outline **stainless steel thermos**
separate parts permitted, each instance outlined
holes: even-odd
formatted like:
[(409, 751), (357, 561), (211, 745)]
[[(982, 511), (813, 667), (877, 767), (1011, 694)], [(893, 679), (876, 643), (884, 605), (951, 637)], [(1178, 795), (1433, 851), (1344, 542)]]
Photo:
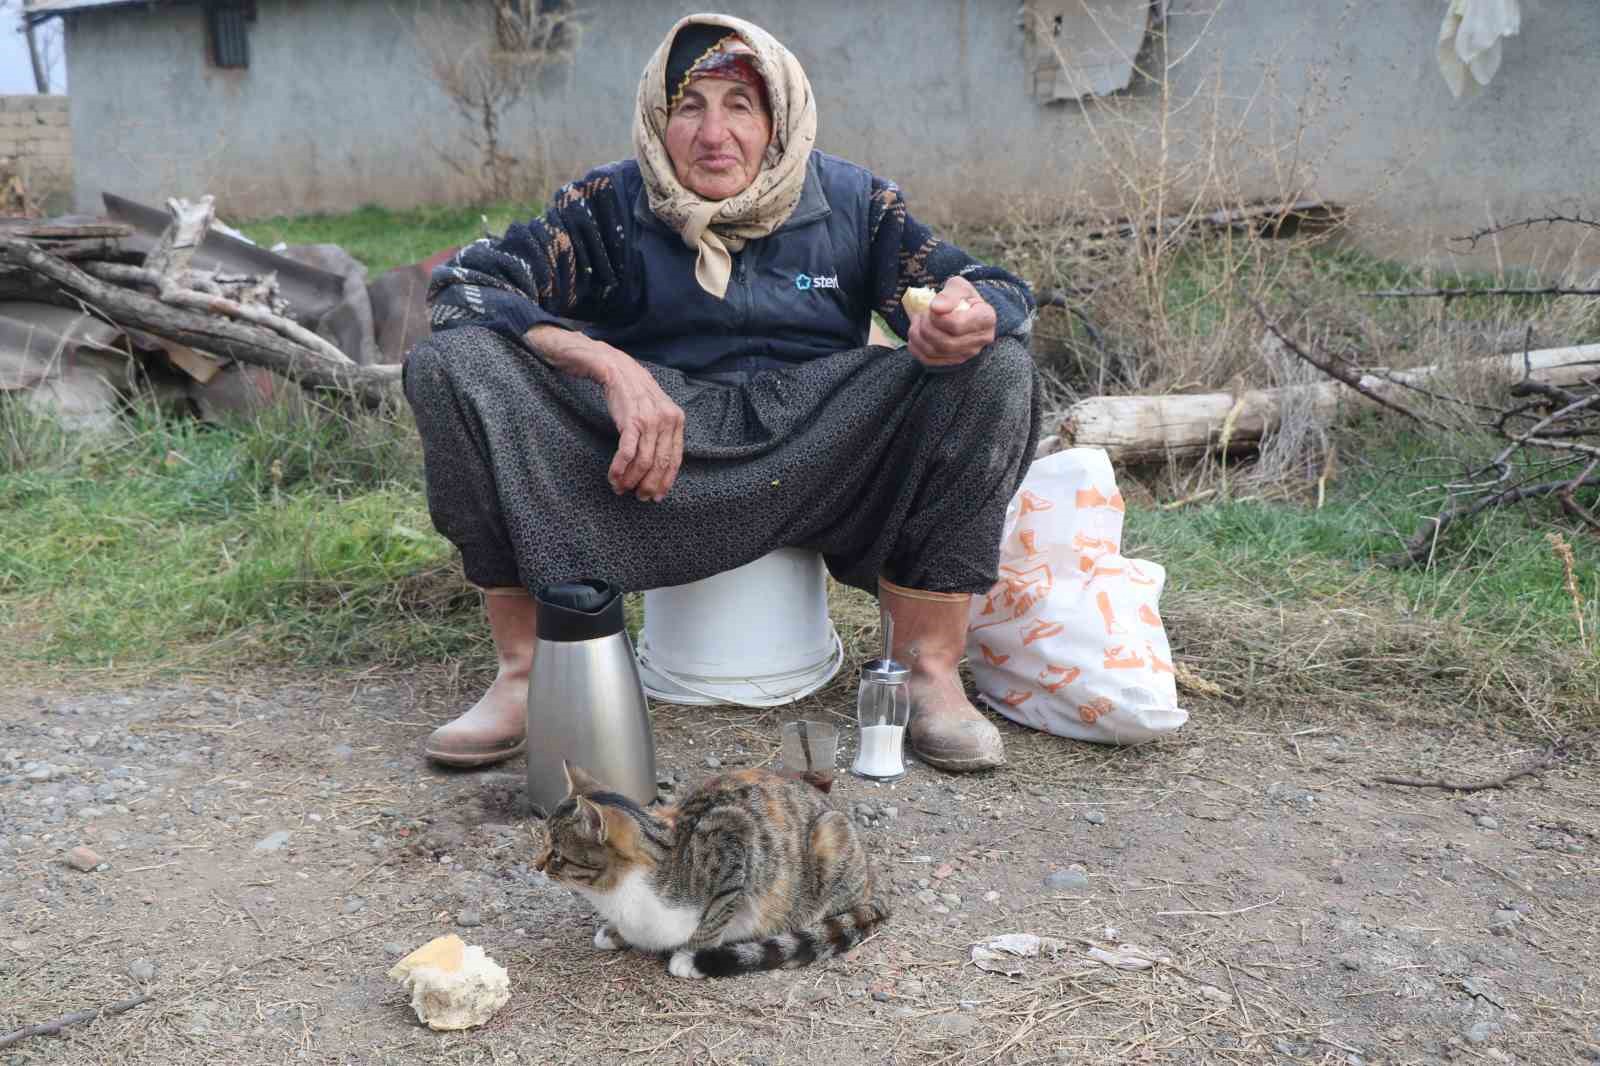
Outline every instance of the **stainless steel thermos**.
[(625, 626), (622, 591), (604, 582), (592, 579), (544, 586), (536, 591), (537, 634), (527, 708), (527, 779), (529, 800), (535, 809), (548, 814), (568, 795), (563, 759), (579, 766), (610, 789), (643, 805), (656, 799), (656, 774), (652, 731), (647, 702)]

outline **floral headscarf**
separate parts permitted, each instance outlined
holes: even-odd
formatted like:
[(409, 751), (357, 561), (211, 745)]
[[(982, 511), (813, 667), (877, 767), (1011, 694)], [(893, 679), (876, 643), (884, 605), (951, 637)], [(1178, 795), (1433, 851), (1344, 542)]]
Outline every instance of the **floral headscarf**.
[[(724, 298), (731, 273), (731, 253), (741, 250), (746, 241), (766, 236), (788, 219), (801, 197), (808, 161), (816, 139), (816, 107), (808, 79), (794, 56), (770, 34), (748, 21), (721, 14), (697, 14), (686, 17), (673, 26), (648, 63), (639, 84), (633, 131), (634, 146), (651, 209), (697, 252), (695, 274), (702, 289)], [(759, 173), (747, 188), (723, 200), (706, 200), (679, 183), (664, 141), (669, 114), (668, 67), (678, 33), (688, 27), (725, 27), (748, 47), (748, 52), (714, 43), (707, 54), (697, 57), (701, 65), (722, 65), (716, 76), (746, 80), (732, 69), (741, 61), (752, 64), (764, 85), (774, 131)], [(692, 64), (673, 89), (674, 100), (690, 78), (705, 74)]]

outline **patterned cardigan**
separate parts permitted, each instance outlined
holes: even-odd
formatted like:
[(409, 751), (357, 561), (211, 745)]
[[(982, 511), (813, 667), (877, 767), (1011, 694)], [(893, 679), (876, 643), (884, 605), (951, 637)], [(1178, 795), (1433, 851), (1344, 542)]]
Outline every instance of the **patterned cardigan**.
[[(640, 358), (690, 370), (786, 365), (865, 343), (868, 311), (875, 311), (903, 338), (910, 324), (899, 299), (908, 287), (939, 287), (953, 274), (967, 277), (997, 312), (996, 336), (1030, 337), (1035, 308), (1029, 286), (1008, 272), (982, 263), (937, 236), (910, 214), (899, 187), (852, 164), (817, 151), (793, 223), (822, 218), (823, 226), (786, 224), (770, 236), (747, 244), (743, 258), (762, 245), (756, 255), (791, 262), (816, 261), (816, 249), (803, 246), (809, 240), (840, 256), (848, 267), (830, 281), (855, 292), (818, 303), (806, 277), (792, 278), (814, 302), (801, 304), (786, 275), (743, 297), (731, 292), (726, 302), (700, 292), (693, 282), (693, 254), (648, 211), (636, 163), (612, 163), (558, 190), (545, 216), (511, 226), (500, 239), (484, 238), (464, 248), (433, 272), (428, 295), (432, 328), (438, 331), (469, 324), (488, 327), (517, 342), (534, 325), (578, 326)], [(644, 293), (647, 277), (655, 288), (669, 292)]]

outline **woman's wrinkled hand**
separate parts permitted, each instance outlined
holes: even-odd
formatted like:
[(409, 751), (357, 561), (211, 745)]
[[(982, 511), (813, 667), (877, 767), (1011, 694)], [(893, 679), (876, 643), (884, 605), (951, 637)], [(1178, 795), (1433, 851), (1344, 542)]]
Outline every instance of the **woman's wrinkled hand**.
[(525, 337), (530, 347), (558, 370), (600, 383), (610, 414), (619, 432), (619, 445), (606, 476), (615, 494), (633, 493), (640, 501), (659, 502), (671, 490), (682, 465), (684, 442), (684, 413), (663, 391), (654, 378), (638, 361), (619, 349), (576, 332), (541, 324), (530, 329)]
[(941, 369), (951, 368), (965, 363), (995, 341), (996, 313), (970, 282), (960, 276), (951, 276), (925, 313), (912, 315), (907, 343), (912, 355), (926, 367)]
[(601, 381), (607, 405), (620, 434), (619, 447), (608, 470), (607, 478), (616, 494), (631, 492), (641, 501), (658, 502), (671, 490), (683, 462), (685, 415), (639, 362), (619, 351)]

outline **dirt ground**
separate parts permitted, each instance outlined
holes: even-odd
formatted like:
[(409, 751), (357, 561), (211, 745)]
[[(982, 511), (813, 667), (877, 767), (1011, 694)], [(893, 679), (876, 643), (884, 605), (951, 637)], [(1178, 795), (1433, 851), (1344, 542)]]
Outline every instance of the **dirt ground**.
[[(419, 738), (457, 708), (465, 693), (448, 679), (368, 672), (359, 676), (256, 673), (229, 679), (225, 688), (185, 682), (127, 690), (16, 690), (0, 693), (0, 1033), (148, 991), (154, 997), (128, 1012), (0, 1049), (0, 1063), (871, 1063), (1204, 1062), (1403, 1063), (1447, 1060), (1548, 1063), (1600, 1060), (1599, 799), (1593, 767), (1574, 762), (1500, 790), (1464, 794), (1372, 783), (1379, 772), (1495, 776), (1539, 755), (1539, 746), (1459, 725), (1329, 719), (1323, 707), (1242, 710), (1225, 702), (1193, 702), (1194, 721), (1170, 740), (1137, 750), (1109, 750), (1006, 727), (1010, 766), (989, 776), (956, 779), (919, 766), (892, 788), (841, 776), (834, 796), (857, 816), (896, 911), (888, 926), (847, 958), (807, 969), (717, 983), (674, 980), (656, 957), (596, 952), (586, 906), (530, 869), (538, 829), (521, 811), (520, 761), (498, 772), (438, 773), (418, 757)], [(454, 928), (509, 968), (513, 998), (485, 1029), (438, 1035), (420, 1026), (385, 972), (397, 955)], [(775, 753), (780, 719), (832, 715), (850, 696), (844, 682), (782, 715), (725, 708), (656, 708), (660, 774), (680, 791), (711, 768), (763, 764)], [(968, 960), (971, 946), (1007, 932), (1060, 938), (1060, 952), (1022, 959), (1016, 976), (981, 971)], [(1125, 941), (1168, 960), (1146, 970), (1115, 970), (1088, 955)], [(104, 864), (84, 873), (64, 860), (86, 844)]]

